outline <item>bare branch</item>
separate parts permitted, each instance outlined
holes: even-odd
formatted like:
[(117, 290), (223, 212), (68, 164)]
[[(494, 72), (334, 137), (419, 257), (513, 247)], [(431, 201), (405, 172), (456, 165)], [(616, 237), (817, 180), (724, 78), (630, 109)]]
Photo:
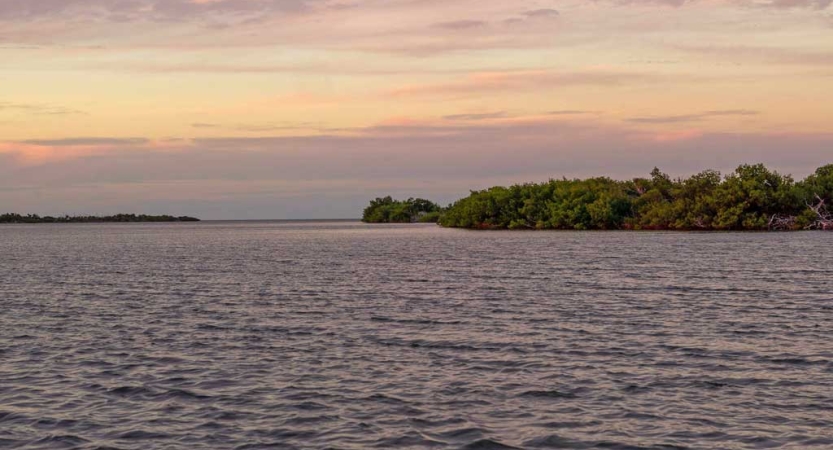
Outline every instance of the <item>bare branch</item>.
[(817, 215), (818, 219), (805, 228), (807, 229), (824, 230), (833, 230), (833, 215), (827, 210), (825, 202), (817, 193), (815, 197), (818, 202), (814, 205), (807, 203), (807, 206)]

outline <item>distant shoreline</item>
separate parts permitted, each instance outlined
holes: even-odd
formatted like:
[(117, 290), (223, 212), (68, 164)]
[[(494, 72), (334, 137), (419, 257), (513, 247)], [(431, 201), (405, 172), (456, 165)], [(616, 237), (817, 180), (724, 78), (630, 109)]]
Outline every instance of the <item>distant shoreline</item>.
[(326, 218), (322, 219), (312, 218), (307, 218), (305, 219), (204, 219), (200, 221), (207, 223), (220, 222), (281, 222), (292, 223), (296, 222), (300, 223), (307, 222), (361, 222), (361, 218)]
[(194, 217), (183, 216), (132, 214), (120, 214), (109, 216), (41, 216), (34, 214), (29, 214), (25, 215), (14, 213), (0, 214), (0, 224), (39, 224), (62, 223), (160, 223), (183, 222), (198, 222), (202, 220)]
[[(80, 224), (89, 223), (91, 224), (102, 223), (192, 223), (197, 222), (206, 224), (227, 223), (354, 223), (358, 224), (362, 223), (360, 218), (337, 218), (321, 219), (317, 218), (303, 219), (207, 219), (189, 218), (193, 220), (185, 218), (175, 217), (171, 220), (95, 220), (96, 219), (108, 219), (108, 217), (102, 217), (94, 216), (94, 220), (74, 220), (70, 221), (64, 220), (64, 217), (54, 217), (55, 221), (50, 221), (50, 216), (42, 216), (40, 221), (28, 221), (30, 220), (9, 221), (0, 218), (0, 225), (51, 224)], [(0, 213), (0, 217), (7, 216)], [(21, 216), (27, 219), (28, 216)]]

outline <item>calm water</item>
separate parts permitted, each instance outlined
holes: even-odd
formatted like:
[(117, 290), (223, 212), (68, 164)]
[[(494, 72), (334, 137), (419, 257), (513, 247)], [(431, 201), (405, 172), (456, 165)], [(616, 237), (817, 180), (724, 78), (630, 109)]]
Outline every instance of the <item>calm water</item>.
[(421, 225), (374, 227), (350, 223), (202, 223), (198, 224), (2, 226), (0, 234), (0, 448), (52, 449), (469, 448), (682, 449), (833, 448), (833, 233), (745, 234), (466, 232)]

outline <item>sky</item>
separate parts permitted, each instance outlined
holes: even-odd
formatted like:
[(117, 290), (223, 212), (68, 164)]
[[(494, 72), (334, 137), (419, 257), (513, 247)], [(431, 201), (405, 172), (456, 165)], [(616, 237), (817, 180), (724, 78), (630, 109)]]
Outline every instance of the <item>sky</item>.
[(474, 189), (564, 177), (608, 176), (623, 179), (647, 175), (655, 165), (673, 176), (686, 176), (709, 168), (729, 172), (739, 164), (760, 162), (799, 179), (833, 160), (833, 0), (15, 0), (0, 0), (0, 211), (45, 214), (111, 214), (121, 212), (192, 215), (207, 219), (358, 218), (370, 197), (425, 197), (447, 204)]

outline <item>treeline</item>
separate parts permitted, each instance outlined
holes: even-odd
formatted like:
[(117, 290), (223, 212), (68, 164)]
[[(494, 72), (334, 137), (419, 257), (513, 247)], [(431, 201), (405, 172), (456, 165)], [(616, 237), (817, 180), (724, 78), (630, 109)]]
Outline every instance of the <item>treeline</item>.
[(412, 198), (403, 201), (395, 200), (392, 197), (388, 196), (383, 198), (378, 198), (371, 201), (369, 206), (364, 210), (363, 214), (362, 221), (368, 223), (412, 223), (416, 222), (431, 223), (436, 223), (439, 219), (442, 208), (438, 205), (430, 201), (418, 198), (416, 199)]
[(0, 223), (15, 223), (19, 224), (44, 223), (87, 223), (110, 222), (195, 222), (201, 220), (193, 217), (183, 216), (178, 217), (167, 215), (152, 215), (120, 214), (109, 216), (61, 216), (57, 217), (47, 216), (40, 216), (32, 214), (25, 215), (10, 213), (0, 215)]
[(604, 177), (585, 179), (560, 179), (538, 184), (532, 183), (474, 191), (445, 210), (438, 221), (442, 226), (480, 229), (671, 230), (776, 230), (833, 229), (833, 218), (826, 208), (833, 200), (833, 164), (818, 168), (814, 174), (799, 182), (759, 164), (739, 166), (733, 173), (723, 176), (717, 171), (708, 170), (687, 178), (673, 179), (655, 168), (649, 178), (639, 178), (628, 181), (618, 181)]
[[(751, 231), (820, 229), (833, 230), (833, 216), (827, 206), (833, 203), (833, 164), (820, 168), (800, 182), (758, 164), (741, 166), (725, 177), (716, 171), (708, 170), (686, 178), (672, 178), (655, 168), (648, 178), (619, 181), (604, 177), (584, 179), (555, 179), (545, 183), (529, 183), (477, 191), (445, 208), (424, 200), (395, 201), (389, 197), (374, 200), (364, 212), (365, 222), (413, 222), (417, 218), (427, 221), (436, 221), (444, 227), (483, 229), (617, 230), (747, 230)], [(416, 206), (429, 205), (423, 214)]]

